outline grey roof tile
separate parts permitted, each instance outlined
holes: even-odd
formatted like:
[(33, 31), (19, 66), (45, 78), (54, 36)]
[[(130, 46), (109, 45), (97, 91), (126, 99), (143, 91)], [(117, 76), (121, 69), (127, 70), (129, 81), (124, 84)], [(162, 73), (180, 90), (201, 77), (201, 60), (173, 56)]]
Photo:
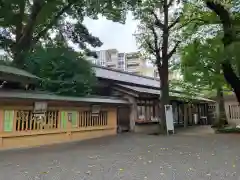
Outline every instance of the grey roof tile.
[(96, 76), (97, 78), (101, 78), (105, 79), (112, 80), (119, 82), (131, 83), (132, 84), (143, 86), (147, 86), (155, 88), (159, 88), (160, 86), (160, 81), (150, 77), (143, 76), (137, 75), (130, 73), (118, 70), (98, 66), (94, 65), (93, 68), (95, 70)]
[[(148, 88), (132, 86), (129, 85), (117, 84), (117, 86), (123, 87), (128, 89), (131, 90), (141, 93), (145, 93), (157, 95), (160, 95), (160, 88), (159, 90)], [(172, 97), (180, 98), (191, 99), (202, 101), (212, 102), (216, 102), (210, 99), (204, 98), (199, 96), (197, 97), (193, 97), (189, 95), (184, 94), (184, 93), (175, 92), (171, 92), (168, 94)]]
[(50, 93), (49, 94), (45, 93), (30, 91), (0, 91), (0, 98), (6, 98), (11, 99), (9, 98), (15, 99), (13, 98), (20, 99), (29, 99), (40, 100), (53, 101), (51, 100), (58, 101), (79, 102), (91, 103), (95, 103), (114, 104), (129, 104), (129, 102), (127, 100), (115, 98), (107, 97), (75, 97), (63, 96), (57, 95)]
[(2, 65), (0, 65), (0, 72), (3, 73), (10, 74), (14, 75), (21, 76), (33, 79), (40, 79), (40, 78), (28, 72), (21, 69), (16, 68), (14, 67)]

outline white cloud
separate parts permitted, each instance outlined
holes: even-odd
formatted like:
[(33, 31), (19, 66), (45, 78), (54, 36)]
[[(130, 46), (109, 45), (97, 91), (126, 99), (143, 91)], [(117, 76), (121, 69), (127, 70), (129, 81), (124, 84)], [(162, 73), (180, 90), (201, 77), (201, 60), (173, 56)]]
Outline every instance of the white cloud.
[(137, 21), (133, 20), (133, 16), (130, 12), (127, 16), (126, 24), (122, 24), (110, 21), (103, 17), (99, 17), (99, 19), (98, 20), (94, 20), (89, 18), (85, 18), (84, 23), (92, 34), (95, 36), (99, 37), (103, 44), (100, 48), (97, 48), (97, 50), (102, 49), (102, 50), (106, 49), (110, 49), (114, 48), (121, 52), (126, 52), (137, 51), (137, 48), (135, 38), (133, 35), (136, 30), (137, 25)]

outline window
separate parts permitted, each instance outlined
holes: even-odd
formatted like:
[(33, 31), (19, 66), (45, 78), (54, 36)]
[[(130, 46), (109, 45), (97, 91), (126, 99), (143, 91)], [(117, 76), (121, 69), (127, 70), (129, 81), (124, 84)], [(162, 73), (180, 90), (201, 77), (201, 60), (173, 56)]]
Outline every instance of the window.
[(142, 100), (137, 103), (137, 111), (138, 117), (137, 121), (144, 122), (148, 121), (152, 121), (156, 116), (156, 106), (153, 101), (147, 100)]
[(106, 111), (100, 111), (99, 115), (97, 116), (92, 116), (92, 115), (91, 111), (82, 111), (81, 113), (80, 111), (79, 118), (79, 127), (86, 127), (103, 126), (107, 126), (108, 124), (108, 112)]
[(118, 65), (123, 65), (124, 63), (124, 61), (118, 61)]
[(129, 68), (134, 67), (138, 67), (140, 65), (138, 64), (127, 64), (128, 69)]
[(154, 76), (155, 78), (159, 77), (159, 74), (157, 70), (154, 70)]

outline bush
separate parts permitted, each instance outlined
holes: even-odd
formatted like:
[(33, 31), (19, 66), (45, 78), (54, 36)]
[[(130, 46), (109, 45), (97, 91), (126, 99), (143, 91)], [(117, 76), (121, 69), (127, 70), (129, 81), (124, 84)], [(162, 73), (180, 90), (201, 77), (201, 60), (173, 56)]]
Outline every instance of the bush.
[(240, 133), (240, 128), (227, 127), (225, 128), (221, 128), (216, 130), (217, 133)]

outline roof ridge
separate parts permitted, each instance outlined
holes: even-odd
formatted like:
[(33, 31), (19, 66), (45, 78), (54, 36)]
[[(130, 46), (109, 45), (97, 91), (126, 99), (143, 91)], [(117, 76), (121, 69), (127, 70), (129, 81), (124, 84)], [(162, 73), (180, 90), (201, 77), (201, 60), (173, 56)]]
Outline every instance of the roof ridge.
[(147, 76), (135, 74), (130, 72), (125, 71), (117, 69), (115, 69), (107, 67), (97, 65), (93, 64), (92, 66), (94, 67), (108, 70), (121, 73), (124, 74), (132, 75), (133, 76), (140, 77), (153, 80), (160, 81), (160, 79), (155, 78)]

